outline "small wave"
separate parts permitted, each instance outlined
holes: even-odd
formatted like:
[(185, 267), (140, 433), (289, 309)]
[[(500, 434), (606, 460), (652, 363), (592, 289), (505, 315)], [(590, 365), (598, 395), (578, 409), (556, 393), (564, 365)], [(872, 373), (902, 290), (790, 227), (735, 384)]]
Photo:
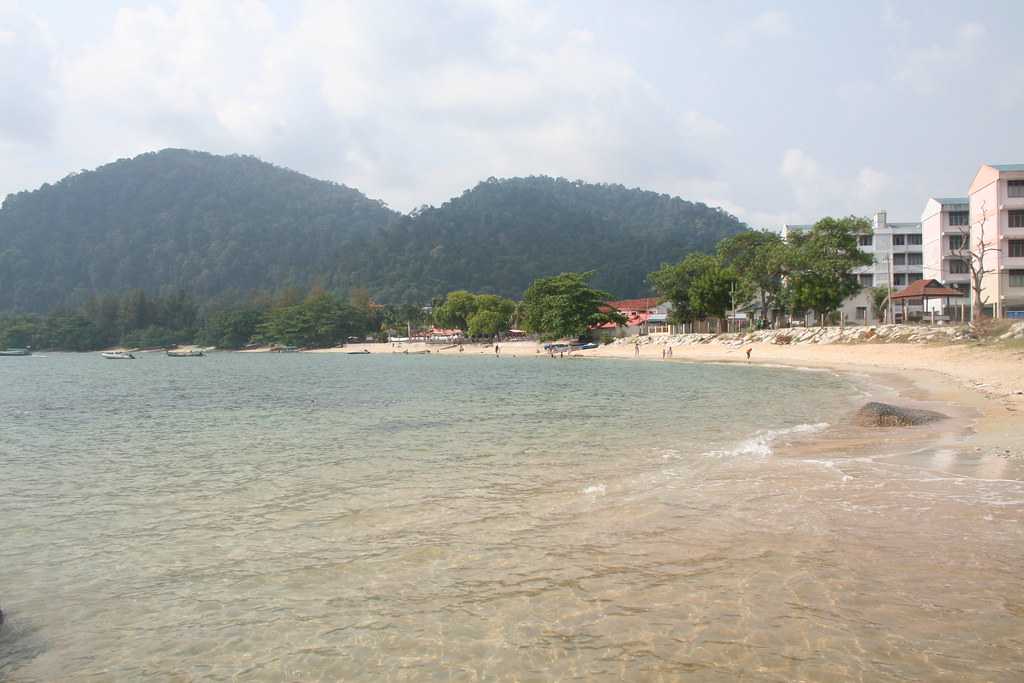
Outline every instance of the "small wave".
[(598, 484), (592, 485), (585, 487), (582, 491), (583, 494), (594, 495), (604, 495), (606, 492), (606, 486), (603, 482)]
[(823, 431), (829, 427), (829, 423), (815, 423), (813, 424), (800, 424), (785, 429), (759, 431), (753, 436), (741, 442), (732, 449), (712, 451), (708, 454), (720, 457), (749, 456), (762, 457), (767, 457), (773, 454), (772, 444), (781, 437), (792, 435), (817, 433)]

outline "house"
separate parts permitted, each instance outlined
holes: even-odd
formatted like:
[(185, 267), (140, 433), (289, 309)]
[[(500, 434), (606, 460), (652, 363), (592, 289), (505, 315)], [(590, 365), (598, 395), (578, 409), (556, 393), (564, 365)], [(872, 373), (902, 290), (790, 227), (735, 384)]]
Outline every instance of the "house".
[(627, 320), (626, 325), (617, 325), (613, 323), (606, 323), (591, 328), (597, 331), (606, 333), (613, 332), (618, 336), (649, 334), (651, 326), (655, 326), (657, 331), (668, 331), (659, 329), (668, 325), (667, 319), (670, 308), (670, 304), (653, 297), (642, 298), (613, 301), (606, 302), (607, 309), (619, 311)]

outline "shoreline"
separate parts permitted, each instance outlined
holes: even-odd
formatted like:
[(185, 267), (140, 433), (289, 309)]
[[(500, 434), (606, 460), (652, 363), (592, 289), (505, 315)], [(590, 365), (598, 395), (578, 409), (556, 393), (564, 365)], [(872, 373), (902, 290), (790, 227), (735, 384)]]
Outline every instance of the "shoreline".
[[(672, 345), (673, 357), (662, 359), (661, 352), (669, 338), (666, 334), (641, 338), (639, 355), (635, 354), (634, 338), (571, 354), (573, 359), (590, 358), (639, 361), (732, 364), (831, 372), (843, 377), (864, 391), (863, 402), (877, 400), (913, 408), (929, 408), (946, 414), (950, 418), (925, 427), (875, 428), (853, 425), (851, 413), (847, 421), (808, 438), (829, 452), (841, 450), (851, 458), (883, 442), (900, 450), (891, 457), (905, 458), (905, 451), (952, 450), (958, 455), (944, 471), (969, 476), (975, 471), (1000, 472), (1010, 479), (1024, 480), (1024, 435), (1018, 425), (1024, 418), (1024, 351), (959, 344), (815, 344), (779, 345), (757, 342), (735, 346), (717, 343), (707, 344)], [(430, 350), (432, 355), (493, 356), (493, 344), (465, 344), (461, 353), (457, 348), (423, 344), (364, 343), (306, 353), (349, 353), (365, 350), (372, 354), (404, 355)], [(533, 358), (550, 360), (537, 341), (501, 342), (501, 359)], [(746, 348), (753, 350), (749, 361), (743, 356)], [(803, 452), (803, 445), (786, 451)]]

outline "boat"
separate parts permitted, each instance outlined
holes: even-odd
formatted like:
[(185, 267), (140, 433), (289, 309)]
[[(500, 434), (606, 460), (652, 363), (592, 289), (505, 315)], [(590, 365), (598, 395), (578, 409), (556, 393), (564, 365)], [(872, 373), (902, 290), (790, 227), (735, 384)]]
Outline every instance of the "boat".
[(356, 351), (346, 352), (348, 356), (349, 355), (366, 355), (371, 353), (370, 351), (363, 349), (365, 350), (360, 351)]
[(297, 347), (288, 345), (290, 346), (276, 346), (271, 348), (270, 351), (276, 353), (295, 353), (300, 351)]
[(114, 360), (127, 360), (136, 358), (132, 354), (124, 351), (109, 351), (107, 352), (101, 352), (101, 356), (105, 359)]
[(8, 348), (4, 350), (0, 350), (0, 356), (28, 356), (32, 355), (31, 349), (27, 348)]
[(166, 355), (170, 357), (203, 357), (205, 353), (201, 350), (193, 349), (187, 350), (170, 350), (166, 351)]

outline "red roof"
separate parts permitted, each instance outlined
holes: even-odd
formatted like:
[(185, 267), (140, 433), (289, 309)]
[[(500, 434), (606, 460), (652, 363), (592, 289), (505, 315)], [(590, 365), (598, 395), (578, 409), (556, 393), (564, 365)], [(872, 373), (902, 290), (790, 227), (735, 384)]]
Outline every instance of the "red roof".
[(652, 297), (646, 298), (632, 299), (607, 302), (608, 305), (624, 313), (631, 311), (644, 311), (655, 308), (659, 304), (659, 299)]
[(962, 291), (945, 287), (935, 279), (924, 279), (913, 282), (898, 292), (892, 294), (890, 298), (895, 300), (926, 298), (961, 297), (966, 296)]

